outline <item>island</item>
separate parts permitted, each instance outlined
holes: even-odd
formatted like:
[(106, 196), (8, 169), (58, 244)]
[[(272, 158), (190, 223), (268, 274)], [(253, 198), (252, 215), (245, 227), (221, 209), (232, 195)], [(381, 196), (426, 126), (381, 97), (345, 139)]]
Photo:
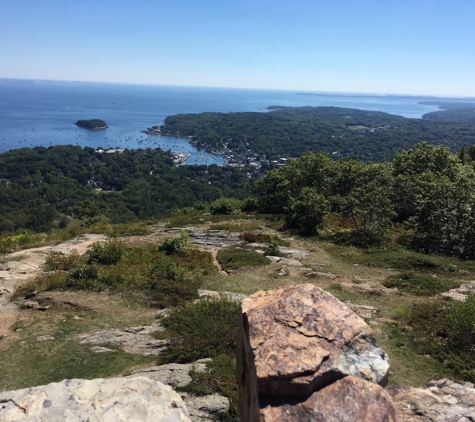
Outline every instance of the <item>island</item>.
[(74, 124), (82, 128), (95, 130), (104, 129), (108, 128), (108, 127), (105, 121), (100, 119), (90, 119), (88, 120), (79, 120), (75, 123)]

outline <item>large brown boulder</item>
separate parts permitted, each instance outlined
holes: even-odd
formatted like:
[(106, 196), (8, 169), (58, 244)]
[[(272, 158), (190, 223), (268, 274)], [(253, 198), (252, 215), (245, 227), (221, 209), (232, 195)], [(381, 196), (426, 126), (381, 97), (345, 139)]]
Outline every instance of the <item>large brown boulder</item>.
[(305, 400), (315, 392), (349, 375), (357, 377), (384, 386), (387, 382), (389, 367), (388, 356), (378, 348), (368, 325), (350, 309), (330, 294), (311, 284), (305, 284), (281, 288), (271, 291), (260, 291), (242, 301), (238, 338), (237, 361), (237, 379), (239, 387), (241, 420), (259, 421), (260, 401), (265, 396), (279, 397), (288, 402)]
[(396, 409), (389, 394), (379, 385), (352, 376), (348, 376), (312, 394), (305, 400), (298, 402), (280, 402), (271, 400), (266, 404), (261, 401), (260, 422), (304, 422), (308, 421), (341, 422), (398, 422)]

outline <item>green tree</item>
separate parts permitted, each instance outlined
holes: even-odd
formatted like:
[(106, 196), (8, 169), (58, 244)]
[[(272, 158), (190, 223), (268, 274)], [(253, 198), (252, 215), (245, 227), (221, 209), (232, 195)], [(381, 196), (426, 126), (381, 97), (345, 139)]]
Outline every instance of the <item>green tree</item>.
[(391, 168), (389, 164), (374, 164), (358, 168), (353, 175), (353, 187), (347, 195), (342, 197), (336, 198), (337, 208), (341, 215), (352, 220), (354, 227), (354, 232), (359, 243), (363, 245), (383, 243), (387, 231), (390, 227), (395, 214), (392, 201)]
[(296, 228), (308, 234), (316, 234), (318, 229), (321, 225), (325, 216), (330, 211), (330, 205), (323, 195), (318, 193), (317, 189), (310, 187), (304, 187), (300, 192), (296, 198), (291, 198), (288, 206), (286, 210), (286, 225), (290, 228)]
[(81, 208), (78, 215), (81, 219), (85, 220), (86, 226), (88, 227), (97, 222), (98, 222), (101, 215), (101, 212), (98, 205), (94, 200), (88, 198), (84, 200)]

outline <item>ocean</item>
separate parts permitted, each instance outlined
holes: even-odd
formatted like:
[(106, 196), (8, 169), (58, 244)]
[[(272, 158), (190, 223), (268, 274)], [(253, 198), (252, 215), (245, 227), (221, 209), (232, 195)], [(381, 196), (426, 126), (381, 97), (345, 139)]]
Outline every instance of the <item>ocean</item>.
[[(223, 158), (200, 152), (188, 143), (189, 139), (142, 134), (141, 131), (155, 125), (160, 125), (167, 116), (182, 113), (255, 111), (267, 111), (267, 106), (334, 106), (386, 112), (412, 118), (419, 118), (425, 113), (437, 110), (437, 106), (417, 104), (421, 101), (435, 97), (300, 92), (290, 91), (144, 85), (26, 80), (0, 79), (0, 153), (15, 148), (71, 144), (96, 148), (130, 148), (160, 147), (166, 150), (190, 152), (187, 164), (224, 164)], [(92, 131), (75, 127), (74, 121), (93, 118), (105, 120), (110, 128), (106, 130)]]

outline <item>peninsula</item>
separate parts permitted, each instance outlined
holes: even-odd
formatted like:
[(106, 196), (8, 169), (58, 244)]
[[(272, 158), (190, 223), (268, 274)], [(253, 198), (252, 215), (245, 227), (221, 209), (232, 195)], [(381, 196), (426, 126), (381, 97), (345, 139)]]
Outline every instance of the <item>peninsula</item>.
[(90, 119), (88, 120), (79, 120), (75, 123), (74, 124), (82, 128), (95, 130), (104, 129), (108, 128), (108, 127), (105, 121), (100, 119)]

